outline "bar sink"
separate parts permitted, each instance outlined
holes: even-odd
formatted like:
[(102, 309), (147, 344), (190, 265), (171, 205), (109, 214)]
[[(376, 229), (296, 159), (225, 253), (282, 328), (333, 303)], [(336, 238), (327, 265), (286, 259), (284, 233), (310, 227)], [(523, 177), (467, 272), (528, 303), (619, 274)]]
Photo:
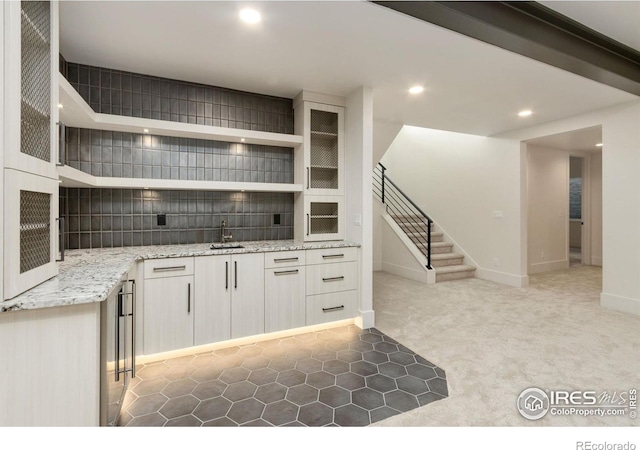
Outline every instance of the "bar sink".
[(216, 250), (217, 249), (233, 249), (244, 248), (244, 246), (237, 243), (215, 243), (210, 245), (210, 249)]

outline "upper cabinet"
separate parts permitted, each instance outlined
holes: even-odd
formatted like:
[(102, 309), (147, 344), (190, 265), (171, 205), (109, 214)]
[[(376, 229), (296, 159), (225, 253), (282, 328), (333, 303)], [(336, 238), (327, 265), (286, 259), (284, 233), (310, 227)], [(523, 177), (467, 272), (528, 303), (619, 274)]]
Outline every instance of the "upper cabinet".
[(58, 2), (38, 1), (17, 2), (3, 2), (4, 78), (4, 105), (3, 116), (5, 133), (3, 137), (4, 164), (4, 210), (3, 237), (5, 246), (3, 270), (4, 284), (4, 298), (11, 298), (56, 275), (58, 193), (57, 168), (57, 123), (58, 119), (57, 90), (51, 87), (57, 86), (58, 66)]
[(5, 64), (4, 68), (5, 98), (4, 113), (7, 132), (4, 139), (5, 153), (4, 167), (52, 178), (57, 178), (56, 164), (58, 159), (58, 30), (58, 2), (40, 1), (29, 1), (15, 2), (3, 2), (4, 16)]
[(345, 152), (345, 109), (344, 98), (304, 91), (294, 99), (294, 122), (296, 134), (303, 134), (304, 142), (295, 155), (295, 171), (296, 183), (303, 183), (303, 192), (296, 197), (296, 218), (294, 230), (294, 239), (308, 241), (344, 240)]
[(301, 127), (302, 131), (297, 128), (296, 132), (301, 132), (304, 137), (304, 184), (305, 192), (312, 195), (343, 195), (344, 191), (344, 111), (343, 107), (306, 101), (297, 108), (303, 108), (302, 124), (296, 121), (296, 127)]

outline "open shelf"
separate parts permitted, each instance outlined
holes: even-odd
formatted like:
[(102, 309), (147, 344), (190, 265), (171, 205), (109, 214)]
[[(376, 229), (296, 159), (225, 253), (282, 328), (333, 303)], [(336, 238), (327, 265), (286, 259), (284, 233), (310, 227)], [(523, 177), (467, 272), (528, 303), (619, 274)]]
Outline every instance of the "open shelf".
[(168, 190), (232, 191), (261, 192), (301, 192), (303, 188), (302, 184), (280, 183), (230, 182), (222, 181), (202, 181), (141, 178), (97, 177), (68, 166), (60, 166), (58, 170), (61, 187), (84, 188), (143, 189)]
[(60, 75), (59, 90), (59, 100), (63, 107), (60, 111), (60, 121), (67, 126), (82, 128), (137, 133), (143, 133), (146, 128), (149, 134), (174, 137), (181, 137), (261, 145), (294, 148), (303, 144), (303, 136), (295, 135), (202, 125), (134, 117), (96, 113), (66, 79)]

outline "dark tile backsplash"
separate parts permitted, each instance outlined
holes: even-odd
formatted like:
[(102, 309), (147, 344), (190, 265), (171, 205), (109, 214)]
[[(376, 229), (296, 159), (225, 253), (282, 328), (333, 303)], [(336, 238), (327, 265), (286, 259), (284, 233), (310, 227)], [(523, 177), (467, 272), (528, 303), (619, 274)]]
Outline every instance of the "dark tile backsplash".
[(65, 61), (62, 56), (60, 71), (87, 102), (96, 112), (110, 114), (206, 125), (289, 134), (293, 134), (293, 100), (289, 99), (239, 91), (218, 87), (104, 68), (83, 65)]
[[(165, 191), (129, 189), (92, 189), (60, 188), (60, 210), (67, 217), (64, 225), (65, 249), (77, 249), (150, 245), (206, 243), (220, 241), (220, 225), (222, 220), (226, 220), (228, 229), (235, 241), (293, 239), (293, 193), (258, 193), (169, 190)], [(166, 214), (166, 226), (157, 225), (157, 214)], [(280, 214), (281, 225), (273, 225), (273, 214)]]
[[(64, 226), (65, 249), (76, 249), (149, 245), (205, 243), (220, 241), (220, 222), (225, 219), (234, 241), (293, 239), (293, 198), (292, 193), (256, 193), (168, 190), (60, 188), (60, 213), (66, 218)], [(71, 128), (66, 129), (66, 165), (96, 176), (134, 178), (271, 183), (293, 183), (293, 149), (286, 148), (142, 134)], [(60, 71), (94, 110), (101, 113), (251, 130), (293, 134), (293, 109), (292, 100), (157, 77), (72, 63), (60, 55)], [(158, 214), (166, 214), (166, 226), (158, 225)], [(280, 214), (280, 225), (273, 225), (274, 214)]]
[(183, 180), (226, 181), (270, 183), (293, 183), (293, 149), (286, 148), (185, 138), (180, 138), (131, 133), (71, 128), (66, 129), (66, 164), (94, 176)]

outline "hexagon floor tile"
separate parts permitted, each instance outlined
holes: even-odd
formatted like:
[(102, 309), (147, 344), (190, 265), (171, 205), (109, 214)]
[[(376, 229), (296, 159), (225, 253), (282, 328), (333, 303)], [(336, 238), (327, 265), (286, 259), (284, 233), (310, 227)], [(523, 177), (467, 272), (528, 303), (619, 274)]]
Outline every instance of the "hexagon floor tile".
[(229, 347), (210, 352), (137, 366), (138, 377), (130, 382), (119, 421), (120, 426), (363, 426), (447, 397), (446, 372), (374, 328), (362, 330), (355, 326), (345, 326), (242, 346)]

